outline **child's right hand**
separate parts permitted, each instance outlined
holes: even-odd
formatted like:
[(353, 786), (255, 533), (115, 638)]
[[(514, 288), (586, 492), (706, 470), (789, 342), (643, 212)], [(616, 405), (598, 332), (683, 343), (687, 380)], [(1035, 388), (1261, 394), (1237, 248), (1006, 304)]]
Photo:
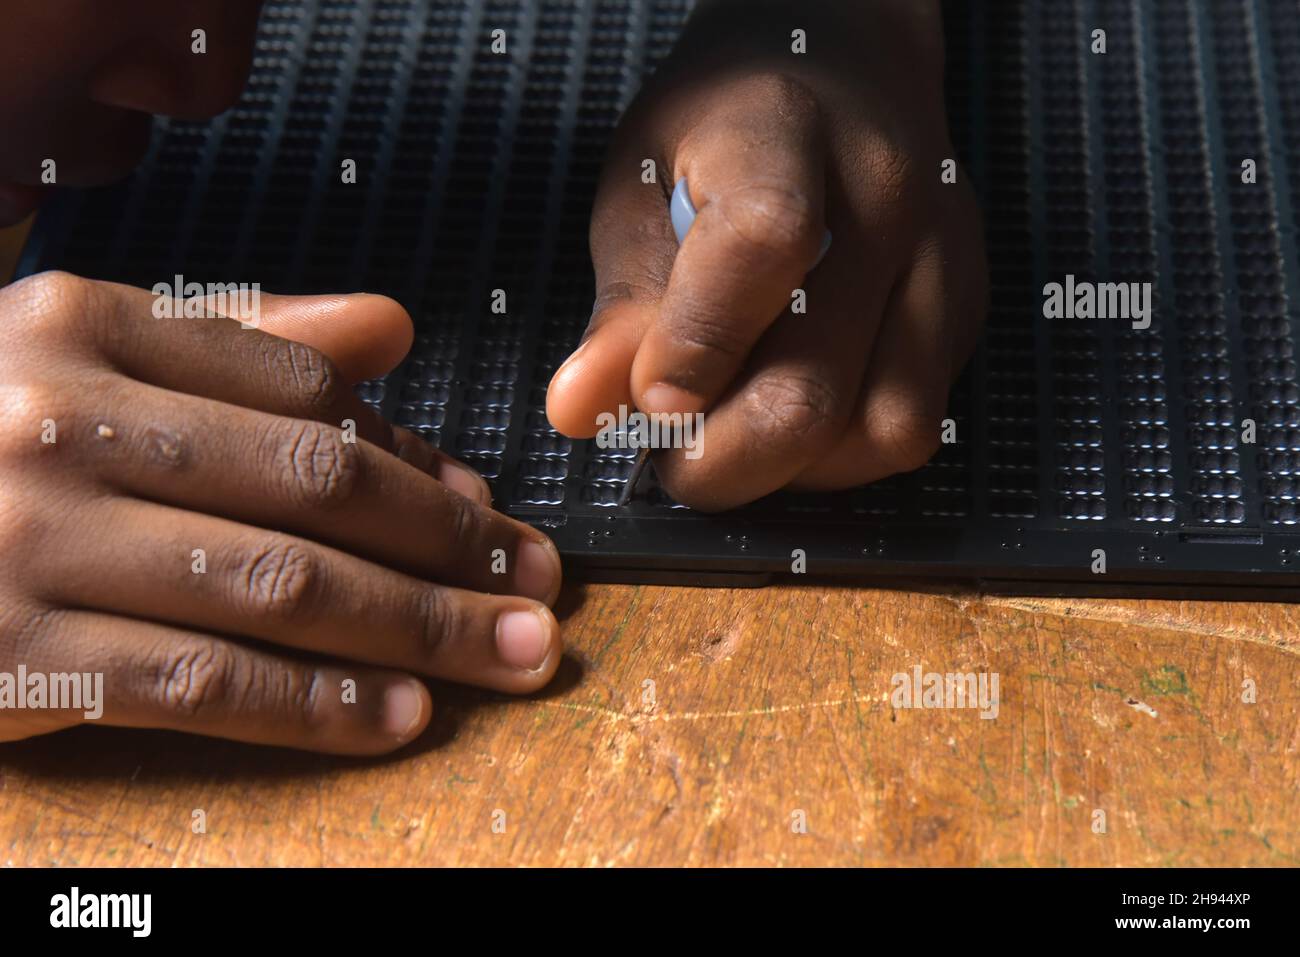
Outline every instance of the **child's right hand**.
[[(387, 371), (410, 345), (410, 320), (396, 303), (380, 297), (263, 297), (261, 329), (245, 329), (229, 318), (154, 319), (149, 291), (46, 272), (0, 290), (0, 673), (103, 673), (104, 724), (172, 729), (316, 751), (363, 754), (387, 752), (409, 741), (427, 725), (432, 705), (421, 675), (514, 692), (532, 691), (548, 681), (560, 660), (559, 628), (549, 609), (561, 584), (558, 554), (542, 534), (491, 510), (487, 486), (474, 472), (384, 421), (353, 394), (351, 382)], [(0, 740), (12, 740), (81, 723), (82, 711), (0, 710)], [(346, 419), (356, 421), (356, 442), (344, 442)]]
[[(573, 437), (597, 436), (603, 415), (627, 406), (654, 415), (703, 415), (693, 455), (680, 448), (659, 451), (653, 460), (657, 479), (676, 501), (707, 512), (733, 508), (785, 488), (815, 493), (850, 488), (921, 467), (940, 447), (950, 388), (975, 346), (984, 318), (988, 281), (979, 211), (970, 178), (957, 168), (944, 105), (942, 20), (938, 0), (699, 0), (674, 49), (621, 118), (594, 202), (590, 238), (597, 292), (591, 322), (579, 348), (557, 371), (547, 393), (547, 414), (558, 431)], [(680, 245), (670, 222), (668, 197), (683, 182), (699, 215)]]

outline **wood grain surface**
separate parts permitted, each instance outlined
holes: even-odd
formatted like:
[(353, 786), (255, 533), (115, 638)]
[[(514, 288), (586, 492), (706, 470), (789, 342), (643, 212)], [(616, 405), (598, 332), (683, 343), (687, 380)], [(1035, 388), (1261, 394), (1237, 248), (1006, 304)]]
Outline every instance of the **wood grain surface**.
[[(1300, 613), (1289, 605), (989, 597), (958, 591), (789, 587), (747, 590), (568, 584), (559, 603), (568, 652), (559, 676), (547, 692), (526, 700), (437, 685), (435, 723), (420, 741), (387, 760), (350, 760), (257, 748), (172, 734), (89, 727), (0, 747), (0, 865), (1071, 865), (1300, 865)], [(890, 677), (917, 666), (927, 671), (985, 671), (999, 674), (999, 715), (988, 721), (971, 709), (893, 709)], [(0, 266), (17, 241), (0, 233)], [(206, 818), (206, 833), (194, 833), (195, 810)]]
[[(0, 864), (308, 865), (524, 864), (1300, 865), (1300, 647), (1296, 609), (1282, 605), (986, 598), (971, 594), (791, 586), (754, 591), (570, 584), (561, 599), (568, 658), (552, 688), (527, 701), (452, 686), (434, 688), (438, 711), (428, 735), (386, 761), (337, 759), (155, 733), (89, 728), (0, 747)], [(972, 710), (894, 710), (888, 700), (891, 676), (917, 666), (936, 671), (996, 671), (1000, 677), (999, 716), (987, 721)], [(192, 833), (195, 809), (205, 812), (207, 833)], [(1256, 703), (1241, 701), (1247, 678), (1258, 687)], [(1105, 833), (1093, 832), (1097, 809), (1105, 812)]]

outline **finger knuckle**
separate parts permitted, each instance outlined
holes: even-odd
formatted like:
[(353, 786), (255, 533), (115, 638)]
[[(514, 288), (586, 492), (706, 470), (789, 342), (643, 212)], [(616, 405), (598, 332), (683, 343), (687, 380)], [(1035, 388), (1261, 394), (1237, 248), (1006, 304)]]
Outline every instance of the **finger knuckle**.
[(338, 369), (328, 358), (316, 349), (294, 341), (284, 342), (279, 357), (289, 390), (304, 402), (308, 411), (322, 415), (330, 410), (340, 398), (344, 386)]
[(445, 590), (434, 588), (426, 588), (418, 600), (417, 613), (420, 619), (418, 625), (418, 633), (420, 644), (419, 653), (426, 660), (431, 660), (442, 654), (459, 624), (456, 609), (450, 596)]
[(931, 185), (916, 175), (917, 160), (914, 151), (910, 146), (891, 137), (882, 135), (868, 141), (863, 148), (864, 154), (862, 158), (867, 171), (866, 181), (871, 184), (871, 193), (880, 217), (893, 228), (901, 228), (908, 219), (915, 218), (919, 210), (936, 195)]
[(309, 619), (321, 590), (321, 566), (309, 550), (296, 542), (276, 540), (253, 551), (242, 564), (236, 579), (236, 598), (242, 608), (253, 617), (269, 617), (279, 621), (302, 622)]
[(772, 104), (774, 111), (795, 121), (808, 117), (815, 111), (817, 102), (815, 93), (801, 78), (787, 71), (776, 70), (763, 73), (752, 80), (756, 88), (755, 93), (763, 98), (764, 102)]
[(902, 191), (910, 181), (914, 162), (911, 151), (892, 141), (884, 141), (879, 147), (876, 159), (879, 181), (884, 188)]
[(281, 679), (280, 700), (289, 714), (301, 722), (308, 731), (326, 728), (329, 723), (328, 713), (322, 705), (325, 688), (320, 670), (310, 667), (303, 670), (287, 668)]
[(14, 298), (17, 304), (17, 322), (34, 329), (62, 329), (73, 323), (85, 323), (94, 311), (92, 307), (96, 286), (94, 281), (64, 271), (52, 270), (30, 276), (16, 282), (5, 291), (5, 299)]
[(344, 441), (343, 433), (317, 422), (303, 420), (295, 423), (280, 445), (283, 470), (290, 484), (289, 493), (294, 503), (308, 509), (333, 509), (341, 506), (350, 500), (359, 483), (362, 466), (361, 454), (356, 443)]
[(911, 397), (893, 396), (874, 399), (868, 406), (865, 428), (867, 444), (873, 455), (893, 473), (910, 472), (925, 465), (933, 456), (940, 446), (941, 423), (923, 404)]
[(746, 353), (749, 345), (743, 331), (736, 322), (718, 314), (706, 304), (698, 302), (686, 302), (681, 304), (679, 319), (672, 324), (669, 333), (679, 347), (731, 359), (743, 357)]
[(819, 216), (811, 198), (804, 193), (783, 184), (755, 182), (744, 185), (725, 194), (719, 201), (719, 212), (728, 226), (735, 241), (735, 253), (749, 262), (779, 260), (803, 260), (809, 257), (819, 244), (817, 229)]
[(167, 650), (157, 673), (157, 690), (159, 699), (165, 708), (188, 717), (193, 717), (210, 710), (227, 699), (236, 690), (234, 657), (232, 651), (215, 642), (196, 642)]
[(310, 731), (324, 727), (330, 722), (327, 710), (323, 705), (325, 689), (320, 671), (312, 666), (282, 665), (278, 663), (256, 662), (248, 670), (248, 679), (241, 691), (242, 696), (241, 707), (259, 710), (289, 722), (300, 730)]
[(79, 431), (82, 419), (65, 390), (48, 382), (25, 382), (17, 381), (0, 386), (0, 461), (25, 461), (36, 455), (57, 451), (61, 440), (66, 444), (68, 439)]
[(794, 440), (799, 446), (822, 449), (834, 442), (843, 429), (846, 418), (843, 402), (832, 387), (817, 377), (798, 375), (765, 376), (755, 382), (749, 394), (750, 409), (755, 419), (762, 422), (768, 434)]
[(31, 660), (33, 649), (55, 630), (66, 613), (59, 609), (40, 606), (25, 600), (0, 599), (0, 662), (15, 662)]
[(479, 514), (471, 501), (450, 491), (445, 491), (443, 495), (443, 518), (444, 532), (450, 545), (463, 553), (468, 550), (470, 545), (478, 540), (480, 532)]

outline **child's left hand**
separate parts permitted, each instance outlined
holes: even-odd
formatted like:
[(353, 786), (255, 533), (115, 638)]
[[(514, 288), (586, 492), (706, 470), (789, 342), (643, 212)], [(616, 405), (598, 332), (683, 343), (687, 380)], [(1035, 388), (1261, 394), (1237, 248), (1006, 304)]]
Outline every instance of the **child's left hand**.
[[(944, 183), (944, 161), (953, 158), (942, 97), (942, 30), (936, 3), (865, 0), (851, 9), (837, 0), (804, 0), (797, 13), (774, 11), (779, 5), (705, 1), (668, 59), (623, 118), (596, 199), (590, 235), (598, 292), (591, 325), (583, 344), (557, 373), (548, 392), (548, 415), (558, 430), (581, 438), (596, 434), (596, 414), (626, 405), (647, 412), (705, 412), (703, 454), (693, 461), (676, 449), (656, 456), (656, 473), (675, 499), (706, 511), (734, 507), (784, 487), (827, 490), (852, 486), (922, 466), (939, 446), (948, 391), (974, 345), (985, 310), (987, 280), (978, 210), (964, 170), (954, 167)], [(699, 217), (679, 249), (669, 219), (667, 196), (684, 176)], [(806, 30), (807, 53), (791, 52), (793, 28)], [(655, 160), (657, 183), (642, 182), (643, 161)], [(834, 239), (823, 261), (813, 269), (827, 228)], [(806, 314), (791, 311), (796, 289), (806, 293)]]

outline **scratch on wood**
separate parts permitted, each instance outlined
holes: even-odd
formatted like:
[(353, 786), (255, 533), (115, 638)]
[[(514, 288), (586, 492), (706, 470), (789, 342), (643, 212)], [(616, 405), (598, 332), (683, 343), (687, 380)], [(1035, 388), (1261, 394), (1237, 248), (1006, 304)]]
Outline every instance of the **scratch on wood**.
[[(1160, 614), (1144, 608), (1132, 608), (1109, 601), (1083, 604), (1073, 604), (1061, 599), (999, 598), (985, 596), (980, 603), (995, 608), (1006, 608), (1070, 620), (1087, 621), (1110, 624), (1119, 623), (1151, 629), (1246, 641), (1274, 647), (1293, 655), (1300, 655), (1300, 646), (1283, 634), (1267, 634), (1271, 629), (1264, 625), (1257, 629), (1245, 627), (1237, 620), (1221, 627), (1210, 623), (1189, 621), (1190, 615)], [(967, 611), (971, 601), (951, 599), (962, 611)]]
[(648, 714), (641, 712), (629, 713), (606, 707), (567, 702), (538, 701), (534, 703), (542, 707), (591, 713), (635, 724), (680, 721), (694, 721), (710, 719), (745, 718), (845, 706), (875, 701), (886, 702), (889, 694), (882, 693), (877, 695), (863, 695), (820, 701), (760, 708), (672, 713), (659, 712)]

